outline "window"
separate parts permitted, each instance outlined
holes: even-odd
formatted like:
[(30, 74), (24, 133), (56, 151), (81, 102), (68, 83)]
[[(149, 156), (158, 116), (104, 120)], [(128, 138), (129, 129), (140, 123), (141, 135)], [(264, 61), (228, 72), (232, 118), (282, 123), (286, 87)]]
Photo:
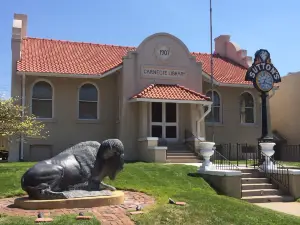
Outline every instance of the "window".
[(98, 119), (98, 91), (96, 87), (92, 84), (85, 84), (81, 86), (79, 92), (79, 119)]
[[(221, 102), (219, 94), (215, 91), (213, 91), (213, 97), (212, 95), (212, 91), (208, 91), (206, 94), (206, 96), (210, 97), (213, 102), (211, 112), (206, 116), (205, 121), (208, 122), (213, 122), (220, 123), (221, 121)], [(207, 107), (205, 107), (205, 110), (207, 110)]]
[(250, 93), (246, 92), (244, 92), (240, 97), (240, 115), (241, 123), (247, 124), (252, 123), (254, 123), (254, 101), (253, 97)]
[(40, 81), (36, 83), (35, 83), (32, 90), (32, 114), (36, 116), (38, 118), (52, 118), (52, 114), (53, 110), (52, 111), (53, 103), (52, 105), (53, 99), (53, 92), (52, 87), (48, 82), (44, 81)]

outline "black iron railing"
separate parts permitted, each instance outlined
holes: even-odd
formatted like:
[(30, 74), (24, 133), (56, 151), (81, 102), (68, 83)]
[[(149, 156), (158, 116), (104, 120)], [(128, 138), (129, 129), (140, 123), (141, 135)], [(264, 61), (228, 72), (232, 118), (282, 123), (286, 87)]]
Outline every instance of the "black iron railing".
[(233, 163), (224, 156), (219, 152), (218, 152), (216, 148), (214, 153), (211, 157), (211, 161), (214, 165), (217, 170), (240, 170), (238, 166)]
[[(215, 146), (214, 149), (215, 153), (211, 156), (210, 161), (214, 164), (216, 169), (221, 170), (239, 170), (238, 166), (236, 165), (219, 152), (217, 146)], [(200, 142), (202, 141), (197, 137), (190, 131), (189, 130), (185, 130), (185, 143), (189, 148), (189, 149), (193, 151), (197, 150), (195, 148), (194, 140), (196, 139)], [(199, 153), (199, 159), (202, 160), (203, 160), (203, 158)], [(191, 139), (193, 141), (187, 141)]]
[[(232, 144), (222, 143), (216, 145), (217, 149), (222, 155), (233, 163), (239, 166), (253, 167), (255, 168), (259, 165), (264, 161), (264, 156), (263, 158), (259, 149), (259, 145), (239, 143)], [(271, 158), (277, 162), (284, 165), (288, 165), (290, 161), (294, 163), (290, 164), (296, 166), (298, 161), (300, 166), (300, 145), (283, 145), (277, 144), (274, 146), (275, 154)]]
[(232, 144), (228, 143), (230, 144), (217, 144), (216, 147), (218, 152), (219, 152), (226, 158), (234, 164), (238, 166), (250, 167), (254, 167), (255, 168), (260, 164), (262, 163), (263, 159), (258, 149), (257, 145), (239, 144), (240, 143)]
[(275, 145), (274, 150), (275, 148), (275, 158), (278, 162), (278, 160), (282, 161), (291, 162), (300, 162), (300, 145), (296, 145), (278, 144), (280, 145)]
[(185, 144), (188, 148), (189, 149), (194, 152), (195, 152), (196, 149), (195, 148), (194, 141), (191, 140), (195, 138), (195, 137), (192, 132), (186, 129), (185, 130), (184, 134), (185, 138)]
[(264, 171), (265, 176), (270, 179), (282, 188), (286, 189), (287, 192), (289, 192), (289, 178), (288, 173), (289, 175), (289, 169), (284, 166), (278, 162), (273, 159), (273, 158), (268, 156), (262, 152), (261, 151), (261, 155), (265, 158), (264, 162), (260, 165), (259, 164), (259, 168), (263, 173)]

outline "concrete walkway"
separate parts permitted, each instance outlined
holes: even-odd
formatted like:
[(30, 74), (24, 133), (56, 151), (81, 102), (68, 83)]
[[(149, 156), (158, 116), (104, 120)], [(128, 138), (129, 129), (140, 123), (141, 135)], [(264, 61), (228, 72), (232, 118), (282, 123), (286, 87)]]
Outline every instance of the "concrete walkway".
[(300, 203), (296, 202), (273, 202), (271, 203), (255, 203), (255, 205), (266, 208), (276, 211), (292, 215), (300, 217)]

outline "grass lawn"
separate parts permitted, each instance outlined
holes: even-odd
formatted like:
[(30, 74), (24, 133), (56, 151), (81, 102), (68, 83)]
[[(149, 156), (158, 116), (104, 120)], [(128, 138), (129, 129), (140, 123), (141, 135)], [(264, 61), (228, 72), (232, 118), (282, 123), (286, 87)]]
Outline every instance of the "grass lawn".
[[(115, 182), (107, 182), (121, 189), (136, 190), (144, 192), (155, 197), (157, 201), (153, 207), (146, 209), (148, 212), (144, 214), (132, 217), (137, 224), (162, 225), (166, 224), (179, 225), (185, 224), (194, 225), (214, 225), (218, 224), (227, 225), (252, 225), (256, 224), (271, 225), (295, 225), (300, 224), (300, 218), (280, 213), (259, 207), (246, 202), (217, 194), (202, 178), (191, 177), (187, 176), (187, 173), (196, 171), (197, 167), (182, 165), (168, 165), (149, 163), (131, 163), (125, 165), (124, 171), (120, 173)], [(0, 196), (5, 197), (23, 193), (19, 185), (21, 175), (32, 163), (5, 163), (0, 165)], [(172, 198), (176, 201), (184, 201), (188, 204), (185, 207), (168, 204), (168, 197)], [(67, 224), (62, 217), (62, 224)], [(11, 223), (10, 224), (21, 224), (23, 223)], [(10, 221), (16, 221), (14, 218)]]

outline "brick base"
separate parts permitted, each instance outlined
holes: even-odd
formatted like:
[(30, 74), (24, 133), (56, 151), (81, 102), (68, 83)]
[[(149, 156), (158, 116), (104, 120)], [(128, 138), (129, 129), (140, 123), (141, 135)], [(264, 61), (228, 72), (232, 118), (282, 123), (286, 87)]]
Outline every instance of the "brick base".
[(154, 204), (154, 198), (151, 197), (143, 193), (127, 191), (124, 191), (125, 195), (125, 199), (124, 204), (119, 205), (98, 207), (88, 208), (64, 209), (42, 210), (25, 210), (17, 208), (14, 208), (13, 204), (15, 198), (0, 199), (0, 212), (7, 215), (16, 216), (30, 216), (37, 217), (38, 212), (42, 212), (45, 216), (47, 215), (53, 217), (58, 215), (67, 214), (77, 214), (77, 216), (79, 212), (89, 213), (93, 213), (96, 218), (100, 221), (102, 225), (111, 225), (115, 224), (122, 225), (130, 225), (134, 224), (126, 214), (127, 210), (135, 210), (137, 205), (141, 205), (144, 207), (149, 205)]

